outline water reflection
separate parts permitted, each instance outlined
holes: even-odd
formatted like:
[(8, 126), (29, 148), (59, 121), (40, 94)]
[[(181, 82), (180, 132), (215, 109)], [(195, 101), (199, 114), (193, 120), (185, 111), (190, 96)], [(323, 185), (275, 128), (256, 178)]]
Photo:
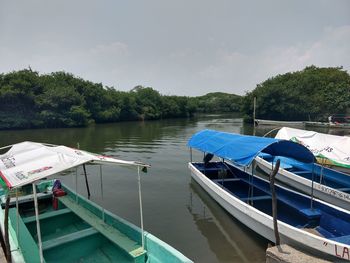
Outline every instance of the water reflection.
[(264, 253), (267, 242), (264, 238), (258, 236), (227, 213), (192, 179), (190, 186), (190, 197), (188, 209), (191, 214), (198, 229), (207, 239), (207, 241), (211, 250), (217, 257), (219, 262), (265, 262), (265, 258)]

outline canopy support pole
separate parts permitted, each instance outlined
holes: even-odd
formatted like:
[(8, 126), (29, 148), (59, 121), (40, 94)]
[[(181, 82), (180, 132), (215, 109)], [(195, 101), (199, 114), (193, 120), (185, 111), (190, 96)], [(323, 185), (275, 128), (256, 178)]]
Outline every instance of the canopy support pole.
[(75, 194), (76, 198), (76, 203), (78, 203), (78, 178), (77, 180), (78, 174), (78, 167), (76, 167), (75, 172), (75, 190), (76, 196)]
[[(100, 166), (100, 179), (101, 195), (103, 201), (103, 195), (104, 197), (103, 192), (103, 184), (102, 169), (102, 165), (98, 165)], [(102, 219), (104, 222), (105, 218), (105, 210), (103, 206), (102, 207)]]
[(256, 97), (254, 97), (253, 106), (253, 126), (254, 124), (253, 129), (253, 136), (255, 136), (256, 125), (255, 121), (256, 115)]
[(273, 223), (275, 239), (275, 243), (278, 247), (280, 244), (280, 238), (278, 229), (277, 218), (277, 201), (275, 189), (275, 176), (278, 172), (280, 165), (280, 160), (279, 158), (276, 162), (275, 168), (272, 171), (270, 175), (270, 187), (272, 199), (272, 207)]
[(16, 188), (16, 232), (18, 243), (18, 247), (16, 248), (19, 248), (19, 210), (18, 195), (18, 188)]
[(11, 256), (11, 252), (9, 238), (9, 233), (8, 220), (9, 208), (10, 200), (10, 196), (8, 192), (7, 194), (5, 206), (4, 223), (4, 239), (6, 251), (5, 252), (7, 262), (12, 262)]
[(192, 148), (190, 148), (190, 161), (192, 164)]
[(102, 165), (100, 165), (100, 182), (101, 194), (102, 200), (104, 196), (103, 189), (103, 184), (102, 169)]
[(140, 172), (140, 168), (138, 165), (138, 180), (139, 196), (140, 213), (141, 228), (142, 242), (142, 247), (144, 250), (144, 233), (143, 216), (142, 202), (141, 185)]
[(313, 162), (312, 169), (312, 185), (311, 189), (310, 204), (310, 208), (313, 209), (313, 199), (314, 195), (313, 197), (314, 193), (314, 164)]
[(85, 179), (86, 187), (87, 189), (88, 199), (90, 199), (90, 190), (87, 177), (86, 168), (84, 163), (83, 166), (83, 167)]
[(37, 196), (36, 187), (35, 183), (32, 183), (34, 198), (35, 213), (36, 219), (37, 230), (38, 244), (39, 248), (40, 262), (43, 263), (44, 261), (42, 247), (41, 233), (40, 226), (39, 218), (38, 203)]

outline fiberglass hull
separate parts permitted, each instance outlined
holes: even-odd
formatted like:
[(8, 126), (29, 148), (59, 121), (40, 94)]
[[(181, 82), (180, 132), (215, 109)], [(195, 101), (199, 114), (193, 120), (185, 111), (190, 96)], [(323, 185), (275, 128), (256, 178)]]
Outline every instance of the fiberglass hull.
[[(272, 216), (258, 209), (247, 203), (223, 187), (225, 179), (220, 179), (216, 181), (209, 178), (199, 169), (193, 164), (189, 162), (189, 168), (193, 179), (217, 202), (228, 212), (242, 223), (260, 235), (273, 242), (275, 241)], [(325, 257), (342, 259), (350, 261), (350, 245), (333, 240), (310, 233), (280, 220), (278, 220), (278, 225), (281, 241), (282, 242), (308, 251), (320, 255), (320, 253)], [(349, 212), (326, 204), (320, 201), (313, 201), (321, 206), (327, 206), (330, 211), (334, 209), (337, 213), (345, 216), (347, 221), (350, 217)], [(307, 198), (307, 197), (282, 188), (284, 192), (285, 190), (291, 195), (296, 195), (300, 198)], [(263, 201), (264, 196), (256, 197), (255, 205), (258, 206), (258, 203)], [(343, 238), (350, 237), (349, 223), (345, 226), (348, 230), (347, 237), (345, 234)], [(254, 177), (254, 180), (260, 180), (268, 184), (265, 180)], [(217, 183), (222, 180), (222, 186)], [(239, 170), (241, 174), (244, 171)]]

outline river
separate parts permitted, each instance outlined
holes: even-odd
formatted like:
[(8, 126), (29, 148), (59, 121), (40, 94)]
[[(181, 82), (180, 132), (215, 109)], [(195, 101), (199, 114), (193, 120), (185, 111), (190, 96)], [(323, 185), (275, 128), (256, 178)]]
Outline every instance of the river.
[[(11, 131), (0, 131), (0, 146), (8, 145), (26, 140), (56, 144), (61, 144), (86, 150), (127, 160), (138, 160), (152, 165), (147, 174), (141, 173), (144, 225), (145, 229), (171, 245), (196, 262), (204, 263), (227, 262), (265, 262), (265, 252), (268, 242), (240, 223), (227, 213), (200, 188), (196, 183), (192, 181), (187, 166), (190, 156), (186, 144), (191, 135), (198, 131), (206, 128), (251, 135), (254, 129), (248, 125), (243, 125), (242, 120), (233, 116), (215, 115), (209, 115), (191, 119), (177, 119), (142, 122), (130, 122), (96, 125), (86, 128), (58, 129), (46, 129)], [(105, 208), (139, 226), (140, 222), (137, 180), (137, 171), (124, 168), (103, 167), (102, 186), (98, 166), (88, 166), (88, 177), (91, 190), (91, 199)], [(86, 196), (86, 191), (83, 174), (79, 170), (78, 191)], [(59, 178), (70, 187), (75, 188), (75, 179), (71, 176), (62, 176)], [(200, 160), (203, 155), (196, 153), (193, 160)], [(265, 131), (261, 130), (257, 135), (263, 135)]]

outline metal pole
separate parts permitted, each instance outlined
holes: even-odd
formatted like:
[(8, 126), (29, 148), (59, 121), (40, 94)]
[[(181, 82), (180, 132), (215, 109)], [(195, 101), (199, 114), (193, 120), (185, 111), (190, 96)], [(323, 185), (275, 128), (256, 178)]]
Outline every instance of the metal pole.
[(192, 164), (192, 148), (190, 148), (190, 160)]
[(311, 189), (310, 204), (310, 208), (313, 209), (313, 203), (314, 187), (314, 165), (313, 163), (312, 170), (312, 185)]
[(254, 126), (253, 135), (255, 135), (255, 130), (256, 126), (255, 122), (256, 114), (256, 97), (254, 97), (253, 108), (253, 124)]
[[(101, 193), (102, 201), (103, 199), (103, 188), (102, 173), (102, 165), (100, 165), (100, 179)], [(105, 210), (103, 206), (102, 207), (102, 219), (104, 222), (105, 218)]]
[(10, 201), (10, 196), (8, 192), (7, 194), (5, 206), (4, 223), (4, 240), (6, 249), (5, 253), (7, 262), (12, 262), (11, 255), (11, 251), (9, 239), (9, 232), (8, 221), (8, 217)]
[(18, 188), (16, 188), (16, 232), (18, 243), (18, 249), (19, 247), (19, 210), (18, 195)]
[(103, 184), (102, 169), (102, 165), (100, 165), (100, 182), (101, 192), (102, 200), (104, 196), (103, 191)]
[(75, 189), (76, 199), (76, 203), (78, 203), (78, 179), (77, 181), (78, 173), (78, 167), (76, 167), (75, 174)]
[(144, 250), (144, 232), (143, 217), (142, 200), (141, 187), (140, 172), (140, 168), (138, 165), (138, 180), (139, 196), (140, 213), (141, 228), (142, 240), (142, 247)]
[(40, 226), (39, 218), (38, 203), (37, 196), (36, 187), (35, 183), (32, 183), (34, 198), (35, 214), (36, 218), (37, 232), (38, 242), (39, 248), (40, 262), (43, 263), (44, 261), (42, 247), (41, 235)]

